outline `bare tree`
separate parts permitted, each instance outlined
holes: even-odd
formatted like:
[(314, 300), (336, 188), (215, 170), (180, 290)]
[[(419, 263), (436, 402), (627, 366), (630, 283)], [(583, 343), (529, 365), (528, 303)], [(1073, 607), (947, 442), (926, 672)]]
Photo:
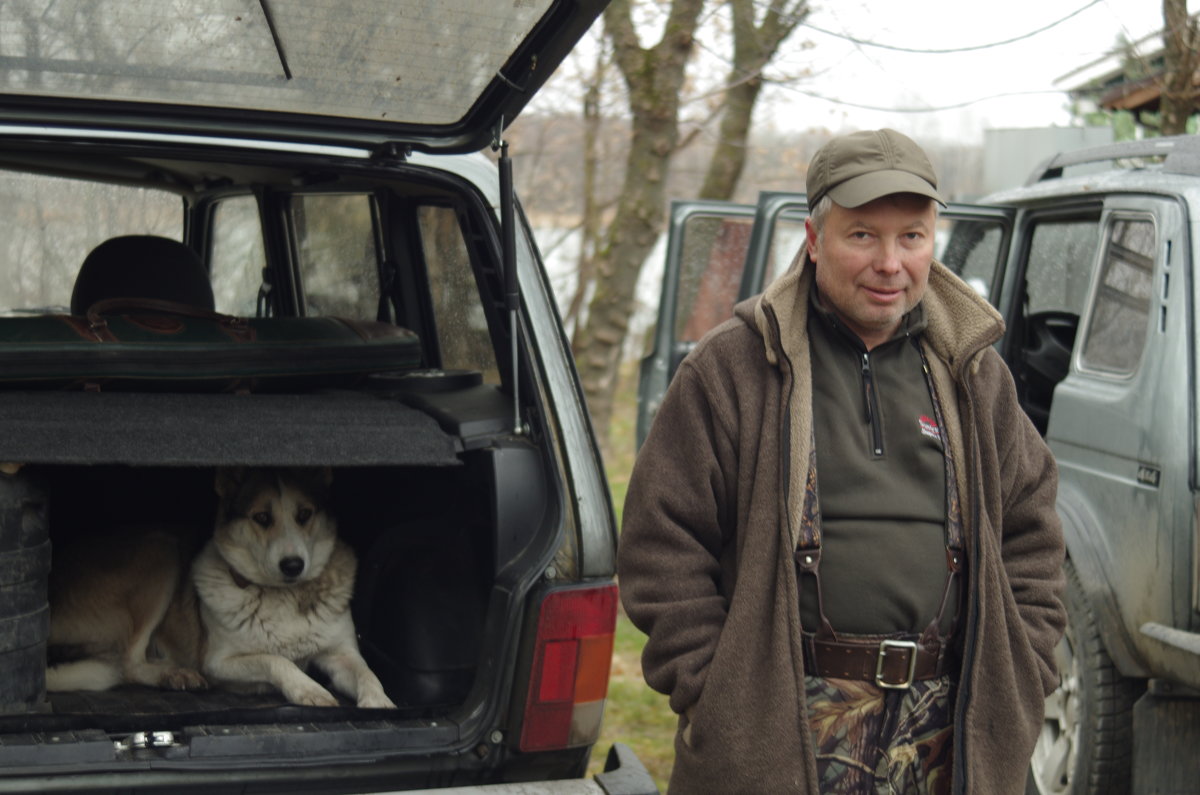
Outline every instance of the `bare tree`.
[[(642, 265), (663, 229), (671, 158), (684, 142), (680, 129), (680, 110), (694, 51), (696, 33), (707, 4), (704, 0), (671, 0), (660, 40), (649, 48), (642, 45), (634, 19), (635, 0), (615, 0), (604, 13), (605, 34), (612, 45), (614, 62), (626, 86), (631, 122), (630, 146), (624, 169), (623, 183), (612, 219), (592, 258), (593, 290), (585, 318), (575, 336), (576, 359), (591, 414), (605, 448), (621, 356), (635, 302), (635, 291)], [(710, 198), (729, 198), (735, 189), (746, 162), (747, 140), (753, 110), (763, 84), (763, 70), (808, 12), (807, 0), (721, 0), (710, 5), (729, 5), (733, 19), (733, 55), (723, 91), (719, 140), (711, 157), (701, 195)]]
[(748, 136), (754, 109), (765, 81), (763, 71), (773, 60), (780, 46), (809, 14), (808, 0), (771, 0), (765, 9), (760, 24), (755, 24), (755, 8), (760, 4), (753, 0), (729, 0), (733, 22), (733, 63), (726, 82), (725, 98), (716, 148), (712, 154), (700, 198), (728, 200), (734, 193), (746, 163)]
[(600, 163), (599, 142), (602, 123), (601, 93), (610, 65), (611, 52), (602, 47), (598, 50), (593, 71), (587, 81), (583, 102), (583, 166), (582, 197), (583, 201), (576, 287), (563, 319), (574, 330), (572, 344), (577, 347), (579, 331), (582, 327), (579, 321), (583, 305), (594, 278), (594, 260), (601, 230), (601, 209), (597, 186), (597, 175)]
[(1188, 17), (1187, 0), (1163, 0), (1165, 66), (1160, 96), (1161, 125), (1160, 132), (1164, 135), (1185, 134), (1188, 117), (1195, 111), (1200, 94), (1195, 83), (1197, 71), (1200, 66), (1200, 35), (1196, 20)]
[(638, 275), (660, 231), (664, 215), (666, 177), (670, 158), (679, 140), (679, 114), (687, 66), (694, 50), (696, 30), (705, 0), (673, 0), (659, 41), (651, 47), (642, 47), (634, 21), (633, 0), (615, 0), (604, 12), (605, 31), (612, 43), (615, 62), (626, 86), (631, 117), (631, 141), (624, 171), (623, 186), (612, 221), (595, 256), (596, 284), (576, 351), (577, 364), (593, 420), (605, 444), (622, 349), (629, 323)]

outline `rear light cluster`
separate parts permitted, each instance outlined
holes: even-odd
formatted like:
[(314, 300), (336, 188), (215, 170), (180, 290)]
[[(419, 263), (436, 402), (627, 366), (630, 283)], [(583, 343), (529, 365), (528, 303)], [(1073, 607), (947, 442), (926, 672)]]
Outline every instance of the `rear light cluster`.
[(532, 670), (519, 746), (521, 751), (541, 751), (588, 745), (598, 740), (610, 673), (617, 608), (617, 587), (610, 585), (552, 591), (544, 598), (539, 612)]

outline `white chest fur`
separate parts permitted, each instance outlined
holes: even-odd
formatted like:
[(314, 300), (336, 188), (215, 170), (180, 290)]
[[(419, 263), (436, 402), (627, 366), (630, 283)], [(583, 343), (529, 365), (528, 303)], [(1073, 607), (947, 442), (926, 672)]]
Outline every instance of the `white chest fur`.
[(193, 577), (201, 604), (201, 614), (209, 635), (209, 649), (234, 654), (268, 653), (281, 656), (301, 664), (322, 651), (336, 647), (354, 634), (349, 608), (354, 579), (354, 557), (349, 548), (340, 541), (328, 563), (316, 578), (281, 587), (269, 587), (247, 582), (233, 572), (211, 543), (204, 549), (194, 565)]

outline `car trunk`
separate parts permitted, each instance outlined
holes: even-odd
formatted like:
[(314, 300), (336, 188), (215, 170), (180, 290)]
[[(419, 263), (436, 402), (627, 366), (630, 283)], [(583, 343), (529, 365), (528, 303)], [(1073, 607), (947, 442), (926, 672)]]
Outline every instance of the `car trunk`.
[[(0, 391), (0, 460), (24, 462), (0, 475), (0, 671), (0, 764), (8, 769), (106, 771), (145, 767), (147, 755), (186, 768), (264, 770), (331, 760), (414, 755), (413, 782), (433, 781), (428, 755), (461, 750), (485, 713), (496, 714), (510, 697), (498, 672), (514, 652), (524, 557), (555, 537), (553, 503), (537, 446), (501, 433), (510, 403), (497, 389), (454, 374), (440, 392), (427, 372), (417, 393), (410, 392), (395, 375), (358, 388), (272, 394), (105, 391)], [(46, 649), (47, 587), (53, 584), (53, 554), (81, 537), (102, 538), (167, 526), (202, 543), (216, 519), (215, 467), (234, 464), (332, 466), (332, 508), (341, 536), (355, 549), (359, 563), (352, 608), (362, 653), (398, 709), (360, 710), (345, 698), (337, 709), (289, 705), (279, 694), (245, 695), (217, 688), (181, 693), (125, 684), (109, 691), (44, 693)], [(469, 779), (487, 768), (486, 754), (450, 763)]]

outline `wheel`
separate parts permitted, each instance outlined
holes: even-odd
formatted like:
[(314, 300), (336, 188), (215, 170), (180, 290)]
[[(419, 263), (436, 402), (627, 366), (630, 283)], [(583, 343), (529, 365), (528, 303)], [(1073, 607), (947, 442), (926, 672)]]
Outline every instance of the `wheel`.
[(1117, 671), (1103, 645), (1092, 609), (1086, 598), (1073, 564), (1068, 560), (1065, 565), (1068, 620), (1065, 634), (1055, 653), (1061, 684), (1046, 700), (1044, 724), (1033, 753), (1026, 791), (1028, 795), (1113, 795), (1128, 793), (1131, 781), (1133, 704), (1146, 689), (1143, 681), (1124, 677)]

